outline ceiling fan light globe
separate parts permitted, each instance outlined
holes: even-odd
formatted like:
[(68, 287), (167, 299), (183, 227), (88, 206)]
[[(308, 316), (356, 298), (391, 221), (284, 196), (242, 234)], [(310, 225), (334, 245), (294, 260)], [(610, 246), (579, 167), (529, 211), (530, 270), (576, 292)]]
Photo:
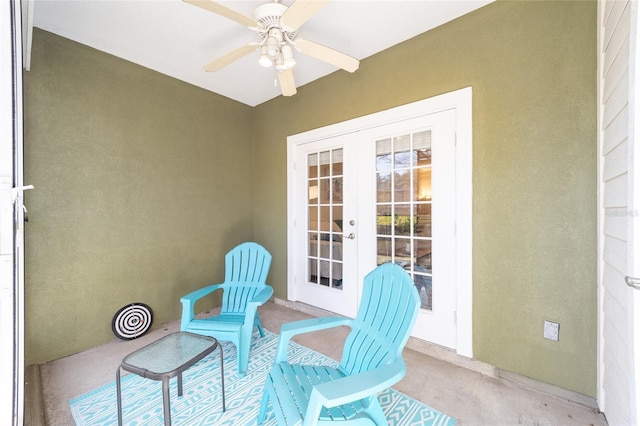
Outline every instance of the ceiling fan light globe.
[(296, 62), (295, 58), (293, 57), (293, 53), (291, 47), (288, 45), (283, 45), (281, 49), (283, 64), (288, 68), (292, 68), (295, 66)]
[(272, 66), (274, 64), (273, 63), (272, 59), (267, 56), (266, 54), (262, 54), (260, 57), (259, 62), (260, 65), (267, 68)]
[(293, 57), (291, 57), (284, 60), (284, 66), (288, 68), (293, 68), (296, 64), (296, 59)]

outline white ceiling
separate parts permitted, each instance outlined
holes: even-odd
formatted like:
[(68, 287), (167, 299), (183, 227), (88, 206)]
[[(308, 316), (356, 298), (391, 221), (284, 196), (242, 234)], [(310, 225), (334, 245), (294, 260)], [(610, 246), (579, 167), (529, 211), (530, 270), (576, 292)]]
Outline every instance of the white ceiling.
[[(259, 37), (252, 31), (231, 20), (178, 0), (35, 0), (33, 11), (33, 26), (40, 28), (249, 105), (254, 106), (281, 95), (280, 88), (275, 85), (277, 72), (272, 68), (263, 68), (258, 63), (259, 51), (249, 55), (214, 73), (206, 73), (202, 67), (214, 59), (247, 43), (259, 41)], [(303, 25), (298, 32), (298, 36), (333, 48), (361, 60), (383, 50), (487, 4), (493, 0), (428, 0), (424, 1), (376, 0), (334, 0)], [(294, 73), (297, 88), (333, 72), (337, 68), (295, 51), (297, 62)], [(268, 1), (264, 0), (220, 1), (218, 2), (252, 18), (254, 8)], [(283, 5), (290, 5), (292, 0), (282, 0)]]

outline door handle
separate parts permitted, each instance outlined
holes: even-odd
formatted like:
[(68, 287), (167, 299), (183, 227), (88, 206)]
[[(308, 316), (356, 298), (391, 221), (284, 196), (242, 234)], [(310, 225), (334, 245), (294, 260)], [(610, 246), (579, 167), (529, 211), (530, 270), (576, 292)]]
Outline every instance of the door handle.
[(626, 284), (630, 287), (640, 290), (640, 278), (633, 278), (635, 277), (626, 276), (625, 279)]
[(11, 191), (11, 197), (12, 203), (16, 203), (15, 202), (18, 196), (26, 190), (34, 189), (34, 185), (24, 185), (26, 186), (21, 186), (12, 188)]
[(351, 240), (355, 239), (355, 234), (353, 233), (351, 233), (347, 235), (343, 235), (343, 237), (349, 239), (353, 239)]

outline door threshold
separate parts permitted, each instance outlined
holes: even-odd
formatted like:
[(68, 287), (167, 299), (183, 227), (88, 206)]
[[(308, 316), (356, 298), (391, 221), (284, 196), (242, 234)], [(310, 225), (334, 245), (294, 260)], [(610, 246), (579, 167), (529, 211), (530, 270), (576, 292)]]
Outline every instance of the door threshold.
[(291, 301), (275, 298), (273, 300), (275, 304), (283, 306), (290, 309), (302, 312), (315, 317), (344, 316), (339, 314), (313, 306), (307, 304), (302, 302), (295, 301)]

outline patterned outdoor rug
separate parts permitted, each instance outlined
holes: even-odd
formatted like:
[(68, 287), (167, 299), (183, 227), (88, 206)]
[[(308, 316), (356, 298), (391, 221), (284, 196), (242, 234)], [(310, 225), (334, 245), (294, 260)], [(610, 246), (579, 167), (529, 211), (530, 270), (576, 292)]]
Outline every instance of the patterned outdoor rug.
[[(177, 382), (173, 378), (170, 385), (172, 424), (178, 426), (210, 425), (221, 426), (255, 425), (261, 401), (264, 381), (269, 370), (272, 366), (279, 336), (265, 330), (265, 338), (260, 338), (256, 331), (253, 337), (250, 360), (247, 375), (241, 379), (237, 376), (237, 362), (235, 346), (229, 342), (223, 342), (225, 379), (226, 412), (222, 412), (219, 366), (219, 354), (217, 350), (183, 373), (183, 397), (177, 397)], [(142, 378), (132, 373), (122, 377), (123, 424), (142, 426), (163, 425), (161, 382)], [(454, 419), (427, 406), (397, 391), (390, 389), (378, 395), (380, 402), (390, 425), (416, 425), (450, 426), (456, 423)], [(117, 425), (116, 385), (114, 381), (70, 400), (70, 408), (77, 426)], [(337, 363), (321, 354), (292, 342), (289, 351), (290, 360), (306, 364)], [(264, 424), (270, 426), (277, 423), (271, 412)]]

